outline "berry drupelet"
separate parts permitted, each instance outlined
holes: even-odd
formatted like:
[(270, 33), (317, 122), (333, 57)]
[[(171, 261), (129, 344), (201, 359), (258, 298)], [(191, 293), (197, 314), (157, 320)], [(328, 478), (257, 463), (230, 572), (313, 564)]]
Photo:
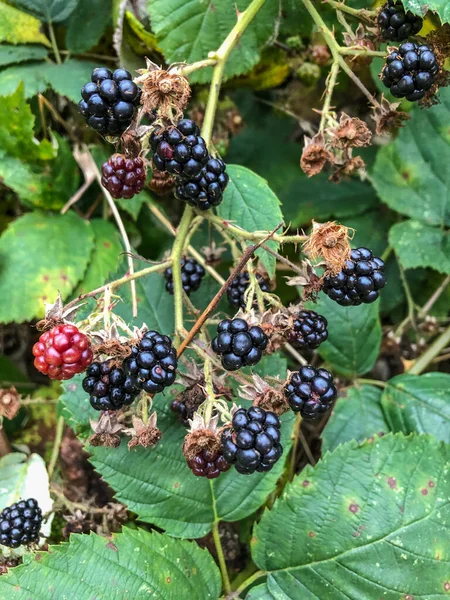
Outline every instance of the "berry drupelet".
[(233, 414), (231, 425), (222, 432), (222, 449), (225, 460), (234, 465), (237, 471), (242, 474), (250, 474), (256, 471), (263, 472), (271, 470), (273, 466), (280, 458), (283, 450), (280, 441), (280, 420), (274, 413), (255, 406), (248, 409), (241, 408)]
[(192, 471), (194, 475), (211, 479), (217, 478), (222, 472), (225, 472), (230, 469), (231, 465), (230, 463), (226, 461), (221, 451), (211, 451), (206, 449), (201, 451), (194, 457), (190, 459), (187, 459), (187, 464)]
[(133, 379), (139, 389), (144, 391), (149, 394), (154, 394), (162, 391), (167, 387), (171, 386), (175, 381), (178, 363), (177, 358), (177, 352), (168, 336), (159, 334), (157, 331), (147, 331), (137, 345), (132, 347), (132, 352), (130, 357), (125, 360), (124, 365), (125, 370)]
[(113, 198), (117, 199), (121, 198), (130, 199), (135, 195), (142, 191), (145, 184), (146, 176), (146, 171), (143, 160), (139, 157), (129, 158), (121, 154), (116, 153), (109, 158), (102, 166), (102, 176), (101, 183), (110, 193)]
[[(239, 308), (246, 309), (246, 298), (245, 294), (250, 284), (250, 276), (247, 271), (237, 276), (233, 281), (227, 291), (227, 298), (230, 305), (234, 308)], [(259, 273), (256, 273), (256, 279), (262, 292), (270, 292), (270, 284), (269, 280)], [(257, 308), (257, 303), (255, 298), (252, 307)]]
[(206, 210), (219, 205), (222, 201), (224, 192), (229, 180), (225, 163), (220, 159), (211, 157), (198, 175), (188, 179), (178, 178), (175, 193), (177, 198), (200, 210)]
[(81, 89), (82, 100), (78, 104), (79, 110), (90, 127), (102, 135), (117, 136), (121, 135), (130, 125), (134, 115), (136, 107), (140, 104), (141, 90), (132, 80), (131, 74), (121, 67), (113, 72), (106, 68), (96, 68), (92, 73), (90, 82)]
[(220, 355), (223, 368), (229, 371), (237, 370), (245, 366), (252, 366), (257, 364), (261, 360), (263, 352), (268, 344), (268, 338), (262, 329), (258, 326), (254, 326), (250, 327), (246, 321), (239, 318), (231, 320), (224, 320), (220, 322), (217, 328), (217, 335), (212, 342), (212, 348), (215, 353)]
[(68, 324), (62, 324), (55, 327), (41, 335), (38, 342), (34, 344), (32, 351), (34, 356), (34, 366), (42, 373), (49, 376), (50, 379), (65, 380), (72, 378), (76, 374), (83, 372), (93, 360), (93, 355), (89, 339), (86, 335), (80, 332), (76, 326)]
[(386, 280), (384, 272), (385, 266), (384, 261), (378, 257), (374, 257), (372, 252), (366, 248), (363, 247), (351, 250), (350, 259), (346, 261), (344, 268), (336, 276), (326, 276), (324, 279), (323, 291), (333, 300), (343, 306), (355, 306), (364, 303), (373, 303), (379, 296), (379, 290), (385, 286)]
[(328, 323), (326, 318), (311, 310), (301, 310), (295, 317), (293, 327), (289, 332), (288, 337), (290, 342), (296, 347), (302, 349), (315, 349), (328, 338), (327, 324)]
[(103, 411), (110, 410), (115, 411), (131, 404), (135, 399), (140, 391), (137, 387), (134, 379), (125, 373), (123, 368), (115, 366), (112, 360), (108, 360), (102, 363), (98, 362), (93, 362), (87, 370), (86, 376), (83, 380), (82, 385), (83, 389), (90, 395), (90, 402), (92, 407), (97, 410)]
[(378, 16), (378, 23), (382, 37), (387, 41), (394, 41), (398, 42), (406, 39), (410, 36), (418, 34), (422, 27), (423, 21), (421, 17), (413, 14), (409, 11), (405, 12), (402, 2), (399, 0), (388, 0), (383, 6)]
[(42, 511), (35, 499), (31, 498), (30, 499), (19, 501), (4, 509), (0, 514), (0, 544), (13, 548), (39, 541), (39, 533), (42, 522)]
[[(181, 278), (184, 292), (189, 296), (191, 292), (198, 290), (205, 275), (205, 270), (195, 259), (191, 258), (187, 259), (182, 257), (181, 262)], [(172, 294), (174, 293), (173, 276), (173, 272), (171, 267), (168, 267), (164, 273), (166, 281), (166, 291)]]
[(390, 90), (391, 94), (397, 98), (405, 98), (410, 101), (416, 101), (422, 99), (427, 91), (431, 88), (439, 71), (439, 66), (435, 55), (431, 49), (426, 45), (421, 45), (411, 42), (405, 42), (399, 46), (398, 50), (394, 50), (386, 59), (386, 63), (381, 75), (382, 82)]
[(322, 368), (315, 369), (313, 366), (308, 365), (300, 368), (299, 372), (292, 373), (290, 380), (285, 386), (284, 391), (286, 397), (291, 408), (295, 412), (299, 412), (304, 419), (312, 419), (325, 412), (330, 408), (332, 403), (337, 398), (337, 390), (333, 383), (333, 378), (330, 372)]

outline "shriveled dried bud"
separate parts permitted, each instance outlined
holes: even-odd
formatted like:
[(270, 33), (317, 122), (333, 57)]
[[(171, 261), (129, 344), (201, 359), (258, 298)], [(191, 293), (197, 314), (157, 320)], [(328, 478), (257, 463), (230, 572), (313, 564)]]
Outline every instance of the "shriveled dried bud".
[(123, 424), (119, 423), (116, 414), (111, 414), (107, 412), (102, 412), (98, 421), (90, 420), (91, 427), (94, 432), (90, 437), (88, 441), (90, 445), (117, 448), (120, 444), (120, 437), (118, 434), (124, 430)]
[(13, 386), (8, 389), (0, 389), (0, 417), (5, 417), (10, 420), (14, 418), (18, 412), (20, 407), (20, 399), (21, 397), (14, 386)]
[(278, 384), (269, 384), (256, 373), (253, 377), (253, 384), (248, 384), (240, 388), (240, 394), (242, 398), (250, 400), (253, 404), (253, 405), (273, 412), (279, 415), (289, 411), (289, 405), (283, 392), (282, 385), (283, 387), (282, 381)]
[(333, 137), (332, 145), (341, 149), (353, 147), (361, 147), (370, 145), (372, 134), (365, 122), (358, 118), (352, 118), (342, 111), (340, 118), (338, 127), (330, 129), (330, 132)]
[(176, 181), (175, 177), (174, 177), (167, 172), (162, 172), (157, 169), (153, 166), (152, 174), (152, 178), (148, 184), (149, 189), (159, 196), (169, 195), (173, 190), (175, 186)]
[(322, 224), (317, 223), (313, 221), (313, 229), (304, 246), (304, 252), (313, 260), (317, 260), (320, 256), (325, 261), (327, 272), (333, 274), (338, 273), (343, 267), (347, 259), (349, 259), (351, 249), (349, 241), (349, 228), (335, 222), (329, 222)]
[(374, 113), (372, 117), (376, 124), (375, 129), (377, 135), (384, 135), (390, 133), (395, 133), (403, 124), (403, 122), (410, 119), (410, 115), (405, 112), (397, 110), (401, 102), (391, 103), (383, 96), (378, 107), (374, 107)]
[(227, 248), (224, 246), (217, 246), (214, 241), (208, 246), (202, 247), (201, 250), (202, 253), (205, 257), (207, 264), (211, 265), (216, 266), (221, 263), (221, 255), (227, 251)]
[(162, 436), (161, 432), (157, 427), (157, 415), (155, 411), (149, 418), (147, 423), (145, 424), (143, 420), (133, 415), (132, 420), (133, 427), (124, 430), (124, 433), (132, 436), (130, 441), (128, 443), (128, 450), (137, 446), (141, 446), (145, 448), (149, 448), (155, 446), (160, 440)]
[(312, 138), (304, 137), (305, 143), (300, 161), (300, 165), (304, 173), (310, 177), (316, 175), (321, 172), (327, 163), (333, 164), (334, 158), (331, 152), (326, 147), (324, 138), (322, 133), (318, 133)]
[(345, 161), (329, 178), (329, 180), (335, 183), (339, 183), (343, 179), (350, 177), (354, 172), (359, 172), (361, 176), (365, 176), (365, 164), (363, 160), (360, 156), (356, 156)]
[(316, 44), (310, 48), (310, 53), (312, 62), (313, 62), (317, 65), (322, 66), (326, 65), (329, 61), (331, 57), (330, 50), (329, 52), (328, 46), (324, 45)]
[(187, 460), (191, 460), (203, 450), (208, 450), (212, 453), (218, 452), (220, 448), (220, 437), (217, 429), (218, 415), (213, 416), (207, 424), (202, 417), (196, 412), (190, 422), (190, 430), (185, 438), (182, 449)]
[(142, 84), (142, 97), (141, 101), (146, 113), (151, 113), (154, 109), (158, 111), (159, 116), (171, 120), (177, 120), (181, 118), (190, 96), (191, 91), (187, 79), (179, 74), (176, 69), (169, 67), (168, 71), (160, 68), (147, 58), (147, 68), (137, 72), (141, 75), (136, 80), (136, 82)]

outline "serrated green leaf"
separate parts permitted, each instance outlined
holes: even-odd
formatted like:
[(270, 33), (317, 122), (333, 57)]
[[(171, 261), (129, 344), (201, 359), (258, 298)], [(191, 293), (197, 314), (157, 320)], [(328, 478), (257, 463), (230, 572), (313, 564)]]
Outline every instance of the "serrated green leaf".
[(371, 249), (375, 256), (380, 256), (386, 249), (388, 245), (388, 235), (389, 229), (393, 221), (393, 215), (388, 211), (383, 211), (380, 205), (377, 209), (367, 211), (362, 214), (346, 216), (343, 220), (345, 226), (355, 229), (351, 244), (352, 248), (367, 247)]
[(424, 17), (428, 11), (435, 12), (440, 18), (442, 23), (446, 23), (450, 22), (450, 6), (447, 0), (401, 0), (406, 10), (408, 10), (414, 14)]
[(363, 304), (359, 306), (344, 307), (339, 305), (324, 294), (320, 294), (317, 303), (308, 303), (308, 307), (325, 316), (328, 321), (328, 340), (320, 345), (318, 352), (332, 367), (337, 372), (349, 377), (354, 377), (368, 372), (373, 366), (378, 355), (382, 336), (381, 326), (379, 316), (379, 300), (371, 304)]
[(430, 226), (415, 220), (407, 220), (392, 227), (389, 234), (389, 240), (391, 245), (394, 249), (402, 265), (406, 269), (411, 269), (419, 267), (430, 267), (441, 273), (450, 273), (450, 238), (449, 233), (437, 227)]
[(382, 390), (368, 384), (358, 388), (354, 387), (349, 389), (345, 397), (339, 397), (334, 407), (331, 415), (322, 435), (323, 443), (323, 452), (335, 450), (339, 445), (354, 440), (359, 442), (376, 435), (383, 435), (391, 430), (385, 418), (381, 405)]
[(0, 594), (2, 598), (52, 600), (67, 598), (79, 600), (144, 600), (152, 597), (167, 600), (177, 600), (181, 598), (201, 600), (215, 600), (220, 596), (221, 582), (219, 571), (208, 551), (200, 548), (196, 543), (172, 539), (155, 531), (150, 533), (141, 529), (124, 528), (121, 533), (108, 538), (92, 533), (88, 535), (71, 535), (70, 542), (50, 547), (49, 552), (37, 553), (34, 562), (9, 570), (6, 576), (0, 579)]
[(31, 14), (40, 20), (46, 22), (51, 22), (55, 23), (63, 21), (68, 18), (75, 8), (77, 4), (77, 0), (13, 0), (12, 3), (23, 10)]
[(433, 435), (439, 440), (450, 444), (450, 375), (445, 373), (428, 373), (423, 375), (402, 374), (388, 381), (388, 385), (382, 396), (381, 403), (389, 425), (394, 432), (413, 433), (428, 433)]
[(67, 297), (81, 278), (88, 264), (93, 246), (93, 233), (90, 224), (71, 212), (64, 215), (56, 215), (34, 212), (22, 216), (12, 223), (0, 238), (0, 296), (3, 300), (0, 304), (0, 322), (23, 321), (30, 320), (35, 317), (42, 317), (44, 312), (44, 301), (54, 302), (59, 290), (63, 298)]
[[(242, 12), (247, 8), (251, 0), (240, 0), (233, 2), (226, 0), (209, 0), (202, 2), (195, 0), (148, 0), (148, 8), (152, 24), (152, 28), (168, 63), (184, 61), (191, 63), (205, 58), (210, 52), (218, 49), (220, 45), (236, 23), (236, 9)], [(225, 66), (225, 78), (243, 74), (249, 71), (259, 60), (260, 51), (274, 33), (280, 7), (278, 0), (274, 0), (264, 4), (240, 40), (238, 47), (233, 50)], [(211, 80), (212, 68), (205, 68), (190, 75), (190, 81), (196, 83), (207, 83)]]
[[(0, 45), (0, 66), (18, 63), (31, 60), (41, 60), (46, 58), (48, 54), (47, 48), (40, 46), (31, 46), (21, 45), (23, 46), (7, 45)], [(0, 12), (1, 10), (1, 4), (0, 6)]]
[[(447, 533), (450, 523), (450, 479), (448, 475), (450, 460), (450, 447), (440, 443), (430, 436), (403, 436), (390, 434), (372, 443), (365, 442), (360, 448), (353, 442), (339, 446), (333, 454), (327, 454), (314, 468), (308, 467), (288, 485), (272, 510), (265, 512), (259, 524), (255, 528), (252, 543), (252, 557), (257, 566), (268, 573), (266, 588), (277, 600), (302, 599), (394, 600), (402, 598), (444, 598), (448, 579), (448, 562), (450, 555), (450, 543)], [(253, 594), (254, 600), (261, 597)]]
[(0, 71), (0, 87), (4, 95), (11, 95), (16, 89), (23, 82), (25, 98), (30, 98), (39, 93), (43, 93), (48, 87), (48, 83), (45, 74), (45, 69), (52, 65), (43, 62), (38, 64), (34, 63), (19, 65), (14, 65), (6, 68)]
[[(234, 165), (228, 165), (227, 170), (230, 177), (230, 181), (225, 191), (223, 201), (217, 208), (217, 212), (223, 219), (231, 221), (244, 229), (252, 232), (265, 230), (270, 231), (283, 221), (279, 200), (263, 179), (245, 167)], [(265, 250), (259, 249), (256, 254), (260, 257), (270, 277), (274, 277), (275, 267), (275, 258)], [(276, 250), (280, 244), (270, 241), (268, 245)]]
[(78, 0), (76, 7), (70, 16), (66, 36), (66, 44), (68, 49), (74, 53), (81, 53), (89, 50), (98, 43), (106, 28), (111, 19), (111, 11), (112, 7), (111, 0)]
[(41, 25), (39, 20), (29, 15), (22, 12), (0, 0), (0, 41), (15, 44), (22, 44), (30, 43), (43, 44), (47, 46), (51, 45), (46, 36), (40, 31)]

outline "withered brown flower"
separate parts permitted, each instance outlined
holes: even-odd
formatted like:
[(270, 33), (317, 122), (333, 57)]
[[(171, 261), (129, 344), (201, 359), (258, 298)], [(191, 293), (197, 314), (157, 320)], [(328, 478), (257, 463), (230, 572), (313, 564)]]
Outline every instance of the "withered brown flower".
[(175, 177), (174, 177), (167, 172), (162, 172), (155, 168), (153, 168), (152, 173), (152, 178), (148, 184), (149, 189), (159, 196), (162, 196), (170, 194), (175, 186), (176, 181)]
[(91, 446), (99, 446), (115, 448), (120, 445), (120, 437), (118, 434), (124, 430), (124, 425), (118, 422), (116, 413), (111, 414), (107, 412), (102, 412), (98, 421), (90, 420), (91, 427), (94, 432), (94, 434), (90, 436), (88, 441)]
[(340, 166), (337, 169), (329, 178), (329, 180), (335, 183), (339, 183), (343, 179), (350, 177), (353, 173), (357, 171), (364, 172), (365, 168), (365, 164), (363, 160), (360, 156), (356, 156), (347, 160)]
[(146, 425), (143, 420), (133, 415), (132, 422), (133, 427), (124, 430), (124, 433), (132, 436), (128, 444), (128, 450), (137, 446), (141, 446), (145, 448), (149, 448), (155, 446), (160, 440), (162, 436), (161, 432), (157, 427), (157, 415), (155, 411), (150, 416)]
[(370, 145), (372, 134), (364, 121), (356, 117), (351, 118), (346, 113), (342, 112), (340, 118), (338, 126), (329, 130), (333, 137), (332, 141), (332, 145), (339, 148), (361, 147)]
[(318, 133), (312, 138), (304, 137), (305, 143), (300, 161), (300, 165), (304, 173), (305, 173), (310, 177), (316, 175), (321, 172), (327, 163), (333, 164), (334, 158), (331, 152), (326, 147), (324, 137), (322, 133)]
[(401, 102), (394, 103), (390, 103), (383, 95), (379, 106), (373, 108), (374, 113), (371, 118), (375, 121), (375, 130), (378, 135), (384, 135), (390, 133), (395, 133), (395, 131), (403, 125), (403, 122), (410, 119), (410, 115), (405, 112), (397, 110)]
[(20, 395), (14, 386), (13, 386), (8, 389), (0, 389), (0, 417), (5, 417), (10, 420), (14, 418), (18, 412), (20, 407)]
[(345, 261), (349, 258), (351, 250), (349, 240), (349, 228), (335, 222), (328, 222), (323, 224), (312, 222), (313, 227), (310, 235), (304, 245), (304, 252), (314, 261), (322, 257), (326, 265), (326, 269), (328, 273), (338, 273), (344, 265)]

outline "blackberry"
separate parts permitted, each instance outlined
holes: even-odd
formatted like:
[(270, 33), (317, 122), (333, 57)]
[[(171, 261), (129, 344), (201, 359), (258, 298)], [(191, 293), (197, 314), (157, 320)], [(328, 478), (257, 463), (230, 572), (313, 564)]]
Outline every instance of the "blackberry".
[(92, 73), (90, 82), (81, 89), (82, 100), (78, 104), (79, 110), (90, 127), (102, 135), (116, 136), (120, 135), (128, 128), (132, 121), (136, 107), (140, 104), (141, 90), (132, 80), (131, 74), (121, 67), (113, 72), (105, 68), (96, 68)]
[(158, 170), (190, 179), (199, 175), (207, 162), (209, 157), (205, 140), (200, 135), (200, 130), (193, 120), (187, 119), (182, 119), (174, 126), (168, 127), (162, 130), (157, 130), (152, 133), (150, 140), (150, 144), (153, 151), (153, 161), (154, 165)]
[(213, 452), (207, 449), (203, 450), (200, 450), (198, 454), (193, 458), (187, 460), (187, 464), (192, 471), (194, 475), (211, 479), (217, 478), (222, 472), (225, 472), (230, 469), (231, 465), (224, 457), (220, 451)]
[(387, 41), (401, 41), (406, 39), (410, 36), (414, 36), (421, 30), (423, 23), (422, 18), (413, 14), (409, 11), (405, 12), (402, 2), (399, 0), (388, 0), (382, 8), (378, 16), (378, 23), (383, 39)]
[[(181, 258), (181, 278), (184, 292), (189, 296), (191, 292), (198, 290), (205, 274), (204, 268), (193, 258), (185, 259), (187, 258)], [(164, 274), (166, 281), (166, 291), (173, 295), (174, 292), (172, 268), (168, 267)]]
[(435, 55), (431, 49), (425, 45), (421, 45), (411, 42), (405, 42), (399, 46), (398, 50), (395, 50), (387, 57), (385, 66), (381, 74), (381, 78), (384, 85), (390, 90), (391, 94), (397, 98), (405, 98), (410, 101), (416, 101), (422, 99), (427, 91), (432, 87), (436, 76), (439, 71), (439, 66)]
[(362, 247), (351, 251), (350, 260), (347, 260), (343, 269), (336, 276), (326, 276), (324, 280), (323, 291), (333, 300), (343, 306), (355, 306), (364, 303), (373, 303), (379, 296), (379, 290), (385, 286), (386, 282), (384, 271), (385, 265), (383, 260), (377, 257), (374, 257), (372, 252), (366, 248)]
[(223, 193), (229, 181), (225, 163), (220, 159), (209, 157), (208, 161), (197, 176), (186, 179), (178, 178), (175, 193), (177, 198), (200, 210), (207, 210), (220, 204), (223, 198)]
[(139, 390), (133, 378), (126, 374), (123, 368), (115, 366), (111, 359), (101, 363), (97, 362), (92, 363), (86, 372), (86, 376), (82, 382), (82, 387), (90, 396), (90, 401), (91, 405), (94, 409), (103, 411), (110, 410), (114, 411), (131, 404), (139, 394)]
[[(245, 294), (250, 284), (250, 276), (247, 271), (237, 276), (233, 281), (227, 291), (227, 296), (229, 304), (234, 308), (239, 308), (246, 309), (246, 298)], [(260, 288), (264, 293), (270, 291), (270, 282), (264, 276), (257, 272), (256, 278)], [(256, 299), (255, 299), (252, 306), (253, 308), (257, 308), (258, 306)]]
[(241, 408), (234, 413), (231, 424), (222, 432), (222, 450), (225, 460), (234, 465), (237, 471), (242, 474), (250, 474), (256, 471), (263, 472), (269, 471), (282, 455), (283, 449), (280, 443), (280, 421), (276, 414), (258, 407), (252, 406), (249, 410)]
[(146, 178), (146, 171), (143, 160), (139, 157), (129, 158), (121, 154), (116, 153), (109, 158), (102, 166), (102, 176), (101, 183), (110, 193), (112, 197), (117, 199), (121, 198), (130, 199), (136, 194), (142, 191)]
[(0, 514), (0, 544), (12, 548), (16, 548), (22, 545), (28, 544), (39, 541), (39, 533), (42, 522), (42, 511), (35, 499), (29, 498), (30, 499), (19, 501), (4, 509)]
[(333, 378), (331, 373), (323, 368), (316, 369), (309, 365), (303, 367), (297, 372), (292, 373), (289, 381), (284, 388), (284, 392), (291, 409), (295, 412), (299, 412), (304, 419), (312, 419), (327, 411), (337, 396), (337, 390), (333, 383)]
[(185, 401), (180, 398), (175, 398), (172, 402), (170, 406), (171, 410), (176, 414), (179, 420), (185, 427), (189, 426), (188, 420), (192, 418), (194, 411), (189, 411)]
[(132, 347), (132, 353), (130, 357), (125, 360), (124, 367), (126, 372), (133, 377), (136, 382), (137, 387), (149, 394), (154, 394), (162, 391), (167, 387), (171, 386), (175, 382), (177, 365), (178, 365), (177, 354), (169, 337), (165, 335), (160, 334), (156, 331), (147, 331), (137, 345)]
[(244, 319), (237, 318), (232, 320), (224, 320), (220, 322), (217, 328), (217, 335), (212, 342), (212, 348), (215, 353), (221, 356), (222, 365), (225, 370), (232, 371), (237, 370), (245, 366), (252, 366), (257, 364), (261, 360), (263, 351), (267, 347), (268, 339), (263, 330), (258, 326), (249, 327), (248, 323)]
[(292, 330), (288, 333), (289, 341), (298, 348), (305, 349), (315, 349), (328, 338), (327, 323), (327, 319), (323, 316), (311, 310), (302, 310), (296, 315)]
[(34, 356), (34, 366), (42, 373), (49, 376), (50, 379), (63, 380), (71, 379), (76, 374), (83, 372), (92, 361), (93, 355), (89, 338), (84, 334), (80, 332), (76, 326), (69, 324), (55, 325), (55, 327), (41, 335), (38, 342), (34, 344), (32, 351)]

